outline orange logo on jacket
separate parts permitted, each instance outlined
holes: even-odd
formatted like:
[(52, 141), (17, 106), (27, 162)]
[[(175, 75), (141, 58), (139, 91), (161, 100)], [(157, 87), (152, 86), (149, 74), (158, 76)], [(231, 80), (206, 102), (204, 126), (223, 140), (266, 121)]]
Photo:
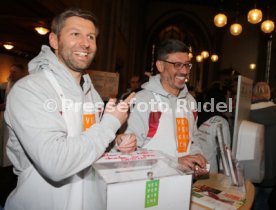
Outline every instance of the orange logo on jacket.
[(84, 114), (83, 117), (83, 130), (85, 130), (89, 128), (94, 124), (96, 123), (96, 115), (94, 114)]
[(178, 152), (187, 152), (188, 147), (189, 143), (189, 127), (187, 118), (176, 118), (176, 134), (178, 146)]

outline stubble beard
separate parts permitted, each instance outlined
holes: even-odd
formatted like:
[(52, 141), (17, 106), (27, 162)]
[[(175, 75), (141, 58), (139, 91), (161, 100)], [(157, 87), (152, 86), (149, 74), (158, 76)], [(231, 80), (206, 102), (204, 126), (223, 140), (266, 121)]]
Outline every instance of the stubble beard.
[(59, 56), (62, 61), (67, 68), (71, 69), (71, 70), (79, 73), (83, 73), (84, 71), (88, 69), (91, 64), (94, 57), (94, 53), (89, 60), (86, 64), (87, 65), (81, 65), (74, 61), (74, 60), (70, 54), (67, 54), (67, 56), (63, 56), (65, 55), (61, 53), (60, 54)]

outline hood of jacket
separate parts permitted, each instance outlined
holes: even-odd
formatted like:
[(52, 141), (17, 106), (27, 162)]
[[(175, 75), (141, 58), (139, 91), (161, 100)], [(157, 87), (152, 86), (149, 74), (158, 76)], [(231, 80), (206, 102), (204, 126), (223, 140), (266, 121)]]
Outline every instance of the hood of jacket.
[[(50, 48), (49, 46), (43, 45), (39, 54), (29, 62), (28, 66), (28, 70), (30, 74), (34, 74), (39, 73), (43, 71), (48, 70), (52, 71), (62, 87), (69, 91), (72, 91), (73, 94), (79, 94), (80, 86), (76, 81), (75, 79), (70, 73), (67, 69), (65, 65), (59, 61), (57, 57)], [(87, 75), (83, 75), (84, 82), (83, 87), (84, 94), (90, 90), (92, 84), (89, 76)]]
[[(165, 90), (164, 89), (160, 81), (160, 74), (156, 74), (158, 75), (152, 76), (150, 77), (149, 81), (145, 83), (141, 86), (142, 88), (158, 94), (166, 97), (169, 97), (167, 96), (171, 94), (169, 93)], [(183, 89), (182, 89), (177, 97), (180, 98), (185, 98), (187, 96), (188, 92), (187, 86), (185, 85)]]

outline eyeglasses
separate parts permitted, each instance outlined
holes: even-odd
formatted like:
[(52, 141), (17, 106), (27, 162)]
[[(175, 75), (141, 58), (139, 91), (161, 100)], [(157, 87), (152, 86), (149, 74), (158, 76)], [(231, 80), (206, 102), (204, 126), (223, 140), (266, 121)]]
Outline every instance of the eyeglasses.
[(171, 64), (173, 64), (175, 69), (178, 70), (184, 69), (182, 68), (184, 67), (189, 70), (191, 70), (192, 66), (192, 63), (188, 63), (174, 62), (169, 61), (165, 60), (161, 60), (161, 61)]

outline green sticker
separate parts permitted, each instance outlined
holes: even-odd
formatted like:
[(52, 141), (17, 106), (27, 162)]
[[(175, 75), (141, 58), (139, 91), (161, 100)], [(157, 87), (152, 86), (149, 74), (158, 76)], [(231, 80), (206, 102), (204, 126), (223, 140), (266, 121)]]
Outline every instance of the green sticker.
[(145, 208), (152, 207), (152, 206), (156, 206), (158, 205), (159, 189), (159, 180), (150, 180), (146, 182), (146, 186), (145, 199)]

